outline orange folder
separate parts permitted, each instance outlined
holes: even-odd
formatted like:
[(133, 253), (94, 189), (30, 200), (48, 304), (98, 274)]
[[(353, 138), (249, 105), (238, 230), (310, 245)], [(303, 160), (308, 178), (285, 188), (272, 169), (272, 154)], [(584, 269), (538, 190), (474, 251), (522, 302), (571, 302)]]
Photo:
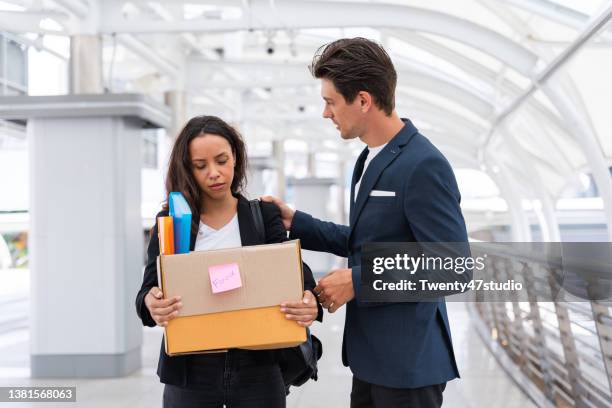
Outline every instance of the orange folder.
[(160, 249), (160, 254), (169, 255), (174, 253), (174, 240), (173, 221), (173, 217), (169, 216), (163, 217), (157, 217), (158, 225), (158, 234)]

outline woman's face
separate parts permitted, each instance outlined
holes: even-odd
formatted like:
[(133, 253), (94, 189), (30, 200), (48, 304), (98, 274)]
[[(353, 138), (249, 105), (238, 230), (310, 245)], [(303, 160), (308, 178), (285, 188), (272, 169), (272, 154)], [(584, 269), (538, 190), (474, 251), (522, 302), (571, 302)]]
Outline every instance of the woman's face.
[(229, 142), (223, 137), (213, 134), (204, 134), (193, 139), (190, 143), (189, 150), (193, 174), (196, 181), (206, 196), (212, 199), (220, 199), (231, 193), (231, 186), (234, 175), (235, 159)]

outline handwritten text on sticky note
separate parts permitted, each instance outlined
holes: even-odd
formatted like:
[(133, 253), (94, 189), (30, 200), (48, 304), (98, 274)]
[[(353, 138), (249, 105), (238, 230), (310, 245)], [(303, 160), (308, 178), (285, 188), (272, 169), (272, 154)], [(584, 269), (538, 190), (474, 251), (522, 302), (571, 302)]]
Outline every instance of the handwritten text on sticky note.
[(213, 293), (218, 293), (227, 291), (241, 287), (242, 285), (238, 264), (236, 263), (231, 263), (227, 264), (209, 266), (209, 274)]

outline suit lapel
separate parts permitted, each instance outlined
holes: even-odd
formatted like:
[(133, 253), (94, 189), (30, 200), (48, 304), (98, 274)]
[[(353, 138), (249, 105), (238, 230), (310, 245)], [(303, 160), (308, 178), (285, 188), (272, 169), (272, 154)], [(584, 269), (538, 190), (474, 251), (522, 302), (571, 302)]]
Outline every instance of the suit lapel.
[[(366, 155), (368, 151), (365, 147), (359, 156), (356, 162), (353, 172), (351, 185), (350, 200), (350, 212), (352, 213), (354, 210), (354, 205), (355, 201), (354, 197), (355, 191), (355, 187), (358, 180), (358, 175), (363, 167)], [(360, 175), (363, 176), (363, 174)]]
[(370, 163), (364, 174), (362, 175), (360, 187), (357, 196), (353, 209), (351, 212), (351, 226), (354, 226), (366, 202), (371, 190), (378, 180), (383, 170), (398, 156), (399, 150), (398, 148), (390, 148), (391, 141)]
[(399, 155), (402, 149), (417, 132), (417, 130), (409, 120), (404, 120), (405, 125), (400, 131), (370, 163), (368, 167), (361, 177), (361, 182), (356, 201), (354, 199), (354, 190), (356, 182), (354, 171), (353, 181), (351, 189), (351, 202), (350, 223), (351, 233), (366, 203), (372, 189), (380, 177), (385, 168), (389, 166)]

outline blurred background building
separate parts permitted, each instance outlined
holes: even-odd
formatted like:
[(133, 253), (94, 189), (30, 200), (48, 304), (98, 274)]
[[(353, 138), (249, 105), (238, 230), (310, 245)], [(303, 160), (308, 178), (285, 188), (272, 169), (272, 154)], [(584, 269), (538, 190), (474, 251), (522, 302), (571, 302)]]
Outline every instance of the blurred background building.
[[(410, 120), (449, 158), (458, 179), (468, 231), (473, 241), (612, 242), (612, 33), (610, 0), (399, 0), (395, 1), (199, 0), (174, 1), (122, 0), (0, 0), (0, 386), (49, 384), (78, 386), (78, 406), (160, 406), (162, 389), (155, 374), (161, 330), (141, 328), (132, 304), (140, 283), (147, 234), (165, 197), (164, 178), (171, 141), (188, 118), (203, 114), (220, 116), (240, 129), (247, 143), (250, 161), (248, 193), (251, 199), (269, 193), (321, 218), (347, 223), (352, 166), (363, 145), (358, 141), (343, 142), (331, 123), (323, 118), (318, 81), (312, 78), (307, 68), (318, 47), (341, 37), (364, 36), (385, 45), (398, 71), (397, 112)], [(612, 407), (612, 321), (609, 302), (533, 302), (489, 304), (451, 304), (450, 317), (462, 379), (449, 384), (445, 406), (567, 406)], [(340, 362), (343, 310), (313, 329), (326, 343), (320, 378), (291, 393), (290, 407), (347, 407), (351, 373)], [(307, 253), (306, 260), (319, 275), (345, 261), (327, 254)], [(547, 267), (534, 259), (524, 261), (527, 268)], [(611, 265), (601, 271), (612, 275)]]

